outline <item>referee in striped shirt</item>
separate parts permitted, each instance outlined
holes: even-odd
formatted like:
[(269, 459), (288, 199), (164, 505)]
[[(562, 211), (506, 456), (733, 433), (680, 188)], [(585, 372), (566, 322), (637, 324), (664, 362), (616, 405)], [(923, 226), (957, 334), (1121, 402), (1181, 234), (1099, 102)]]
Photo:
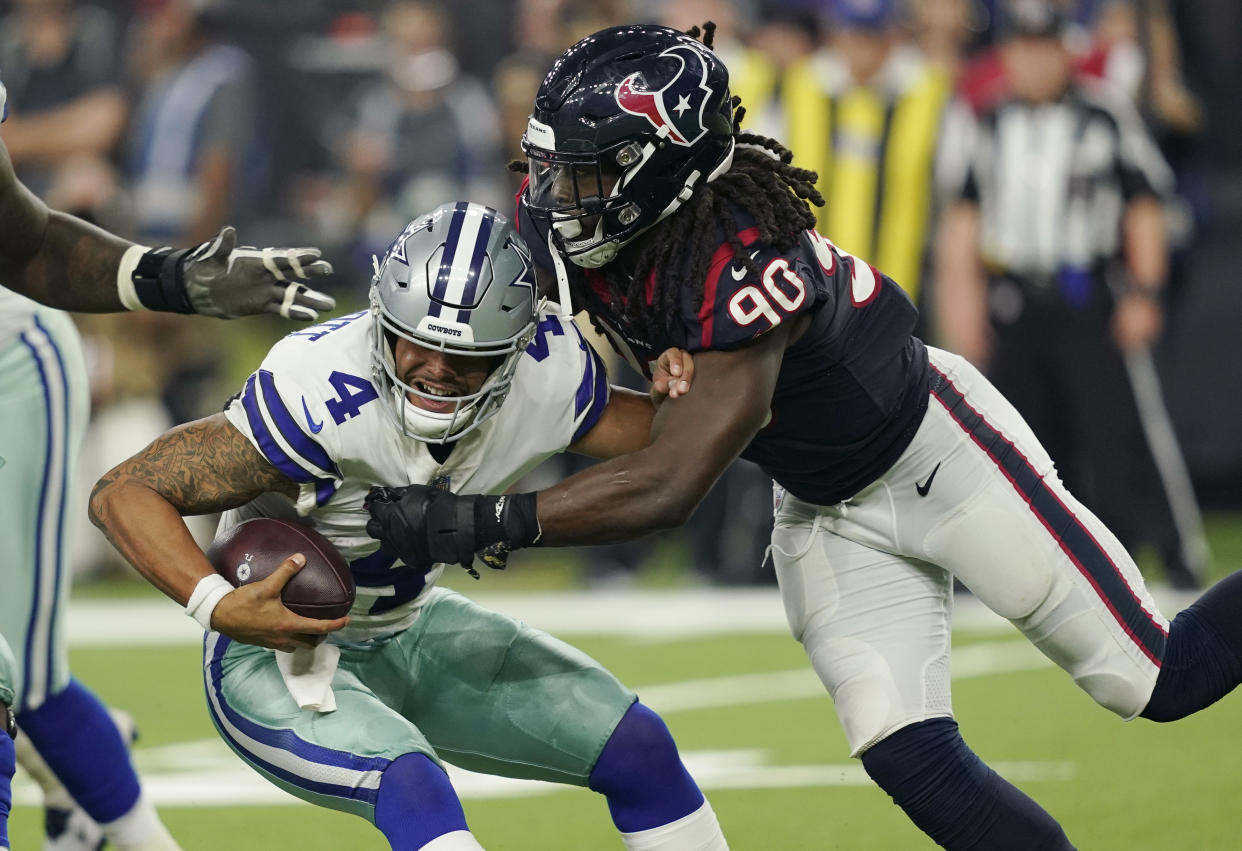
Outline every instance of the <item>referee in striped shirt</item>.
[(1129, 103), (1073, 75), (1073, 59), (1063, 43), (1065, 17), (1046, 0), (1010, 0), (1002, 5), (1000, 50), (1009, 92), (1000, 102), (957, 126), (959, 160), (942, 162), (955, 198), (943, 216), (937, 263), (936, 316), (945, 345), (985, 368), (1000, 391), (1014, 403), (1061, 466), (1062, 480), (1132, 549), (1151, 544), (1164, 562), (1167, 580), (1176, 587), (1197, 587), (1207, 556), (1198, 509), (1151, 363), (1150, 348), (1163, 326), (1162, 294), (1168, 262), (1161, 198), (1172, 190), (1172, 174)]

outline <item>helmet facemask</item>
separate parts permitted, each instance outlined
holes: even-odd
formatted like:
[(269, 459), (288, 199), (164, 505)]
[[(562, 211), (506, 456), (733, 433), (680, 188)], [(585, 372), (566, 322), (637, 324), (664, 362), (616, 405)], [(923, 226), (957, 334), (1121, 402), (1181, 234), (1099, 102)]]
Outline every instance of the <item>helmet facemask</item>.
[(587, 154), (568, 154), (542, 150), (524, 141), (524, 148), (529, 158), (530, 185), (527, 205), (535, 214), (550, 223), (554, 239), (562, 254), (578, 265), (593, 269), (614, 259), (618, 250), (641, 233), (641, 208), (624, 195), (624, 190), (650, 154), (638, 142), (622, 142), (602, 152)]

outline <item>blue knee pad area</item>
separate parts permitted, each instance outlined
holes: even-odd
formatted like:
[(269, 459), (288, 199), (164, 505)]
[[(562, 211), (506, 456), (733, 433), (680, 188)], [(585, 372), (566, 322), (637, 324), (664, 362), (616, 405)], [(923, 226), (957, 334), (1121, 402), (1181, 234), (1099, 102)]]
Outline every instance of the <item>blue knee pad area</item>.
[(75, 800), (93, 820), (101, 824), (116, 820), (130, 811), (139, 798), (140, 788), (125, 742), (107, 710), (95, 695), (74, 678), (64, 690), (53, 696), (36, 709), (23, 711), (16, 716), (23, 735), (27, 735), (45, 761)]
[(1148, 704), (1140, 715), (1147, 719), (1162, 722), (1177, 720), (1207, 707), (1234, 689), (1242, 678), (1242, 572), (1237, 572), (1222, 580), (1202, 595), (1197, 602), (1177, 615), (1171, 624), (1160, 673)]
[(1034, 801), (989, 768), (963, 741), (954, 720), (939, 717), (900, 729), (865, 752), (861, 758), (866, 771), (921, 830), (941, 846), (952, 851), (1059, 851), (1073, 848), (1058, 823)]
[(420, 753), (408, 753), (393, 761), (383, 773), (375, 808), (375, 824), (396, 851), (417, 850), (437, 837), (450, 832), (468, 829), (461, 804), (445, 772), (429, 757)]
[(0, 847), (8, 847), (7, 822), (12, 803), (12, 780), (15, 770), (15, 747), (13, 741), (4, 730), (0, 729)]
[(675, 743), (663, 720), (650, 708), (636, 701), (628, 710), (612, 733), (589, 777), (588, 788), (605, 795), (614, 824), (620, 831), (630, 833), (665, 825), (692, 813), (702, 806), (704, 797), (682, 763)]

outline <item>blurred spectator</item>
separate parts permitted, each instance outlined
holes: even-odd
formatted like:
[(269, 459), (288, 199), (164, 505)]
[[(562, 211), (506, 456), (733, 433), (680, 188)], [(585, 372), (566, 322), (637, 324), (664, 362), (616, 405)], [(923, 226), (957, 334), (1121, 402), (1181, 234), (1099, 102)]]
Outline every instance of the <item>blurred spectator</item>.
[(108, 12), (93, 6), (79, 6), (71, 0), (15, 0), (14, 10), (0, 19), (0, 62), (8, 92), (10, 114), (5, 126), (5, 141), (20, 177), (35, 194), (45, 197), (58, 188), (57, 206), (89, 214), (99, 205), (111, 199), (116, 186), (108, 161), (123, 131), (128, 111), (118, 76), (116, 23)]
[(910, 29), (917, 44), (930, 63), (943, 71), (954, 81), (958, 78), (966, 61), (970, 49), (981, 36), (986, 26), (986, 12), (977, 0), (913, 0), (908, 4)]
[(449, 19), (442, 7), (429, 0), (397, 0), (386, 7), (381, 20), (381, 35), (388, 49), (387, 76), (364, 87), (347, 110), (349, 123), (335, 129), (336, 149), (344, 176), (343, 191), (331, 200), (345, 216), (340, 225), (355, 235), (357, 253), (362, 259), (379, 252), (411, 217), (450, 198), (462, 198), (506, 209), (513, 204), (506, 197), (496, 106), (480, 81), (463, 74), (453, 51)]
[[(502, 148), (506, 161), (523, 158), (520, 141), (525, 132), (537, 89), (554, 58), (534, 51), (522, 51), (504, 58), (497, 67), (492, 87), (497, 100)], [(516, 193), (526, 174), (510, 172), (511, 189)], [(506, 206), (499, 209), (507, 214), (513, 213), (513, 198), (506, 198)]]
[[(186, 245), (210, 240), (225, 223), (247, 228), (266, 193), (266, 143), (258, 77), (249, 54), (223, 40), (230, 13), (222, 0), (140, 0), (136, 7), (128, 61), (139, 93), (126, 145), (135, 239), (153, 245)], [(90, 484), (92, 462), (104, 470), (170, 427), (219, 410), (222, 354), (248, 331), (182, 324), (167, 314), (146, 314), (119, 322), (113, 317), (99, 317), (83, 323), (91, 366), (95, 414), (84, 444), (90, 449), (82, 483)], [(79, 570), (97, 570), (120, 562), (94, 529), (85, 529), (79, 541)], [(198, 518), (190, 524), (200, 542), (211, 540), (212, 518)]]
[(918, 302), (931, 217), (933, 164), (943, 112), (951, 91), (947, 74), (931, 66), (916, 48), (903, 42), (897, 26), (897, 0), (833, 0), (828, 5), (830, 34), (827, 44), (811, 58), (791, 69), (784, 84), (787, 143), (796, 153), (795, 164), (815, 170), (827, 205), (819, 209), (819, 230), (841, 248), (884, 270)]
[(244, 51), (219, 40), (221, 19), (213, 9), (212, 0), (141, 0), (131, 60), (142, 90), (129, 139), (129, 168), (133, 189), (137, 236), (140, 241), (191, 244), (211, 239), (224, 223), (245, 226), (245, 216), (265, 194), (265, 149), (258, 131), (263, 125), (252, 61)]
[(1182, 77), (1180, 48), (1166, 2), (1162, 0), (1107, 0), (1101, 3), (1092, 25), (1092, 50), (1082, 63), (1083, 70), (1105, 78), (1122, 88), (1144, 111), (1158, 133), (1165, 129), (1182, 134), (1196, 132), (1202, 124), (1202, 109), (1197, 99), (1186, 87)]
[(947, 346), (985, 367), (999, 390), (1017, 407), (1053, 457), (1060, 459), (1062, 480), (1131, 548), (1151, 543), (1163, 561), (1167, 579), (1178, 587), (1194, 587), (1204, 570), (1207, 554), (1195, 499), (1164, 407), (1149, 350), (1163, 326), (1162, 293), (1167, 274), (1166, 236), (1160, 198), (1171, 189), (1172, 175), (1129, 104), (1073, 77), (1074, 61), (1063, 40), (1066, 16), (1041, 0), (1010, 0), (1003, 22), (1001, 53), (1009, 96), (983, 114), (959, 153), (968, 163), (957, 203), (946, 212), (939, 248), (938, 313)]

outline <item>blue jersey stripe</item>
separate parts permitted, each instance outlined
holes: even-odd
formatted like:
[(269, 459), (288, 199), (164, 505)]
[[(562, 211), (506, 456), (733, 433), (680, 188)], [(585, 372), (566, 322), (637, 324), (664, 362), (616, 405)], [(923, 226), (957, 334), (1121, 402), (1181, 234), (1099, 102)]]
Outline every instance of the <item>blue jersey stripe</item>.
[[(259, 758), (242, 744), (230, 736), (224, 723), (225, 718), (230, 725), (259, 743), (285, 751), (307, 762), (364, 772), (373, 771), (382, 772), (391, 764), (391, 760), (378, 757), (361, 757), (347, 751), (336, 750), (309, 742), (299, 736), (291, 729), (265, 727), (244, 717), (228, 704), (222, 689), (222, 661), (231, 640), (221, 635), (218, 639), (209, 667), (209, 678), (205, 685), (210, 691), (208, 705), (217, 728), (233, 747), (246, 754), (246, 758), (262, 769), (286, 782), (320, 795), (351, 798), (375, 805), (379, 789), (359, 788), (317, 781)], [(216, 709), (217, 701), (224, 718)], [(204, 647), (210, 634), (204, 638)]]
[(316, 505), (320, 507), (327, 503), (337, 489), (337, 485), (335, 481), (331, 479), (319, 478), (316, 481)]
[(1093, 587), (1112, 615), (1143, 654), (1159, 667), (1162, 663), (1167, 639), (1167, 632), (1143, 607), (1141, 602), (1105, 549), (1049, 486), (1011, 440), (989, 423), (965, 398), (948, 377), (932, 366), (931, 391), (952, 417), (988, 455), (1029, 505), (1031, 511), (1054, 538), (1061, 549)]
[(284, 405), (275, 387), (273, 374), (266, 370), (259, 370), (257, 374), (264, 404), (281, 434), (296, 453), (328, 475), (341, 478), (339, 470), (323, 447), (309, 435), (304, 432)]
[(311, 482), (315, 477), (313, 473), (303, 468), (287, 455), (270, 433), (259, 409), (255, 375), (252, 374), (247, 381), (241, 399), (249, 425), (261, 451), (265, 458), (282, 473), (295, 482), (304, 483)]
[(586, 414), (575, 431), (571, 442), (576, 442), (596, 425), (608, 404), (610, 391), (606, 368), (602, 360), (592, 347), (586, 344), (588, 363), (575, 398), (575, 417), (580, 416), (585, 409)]

